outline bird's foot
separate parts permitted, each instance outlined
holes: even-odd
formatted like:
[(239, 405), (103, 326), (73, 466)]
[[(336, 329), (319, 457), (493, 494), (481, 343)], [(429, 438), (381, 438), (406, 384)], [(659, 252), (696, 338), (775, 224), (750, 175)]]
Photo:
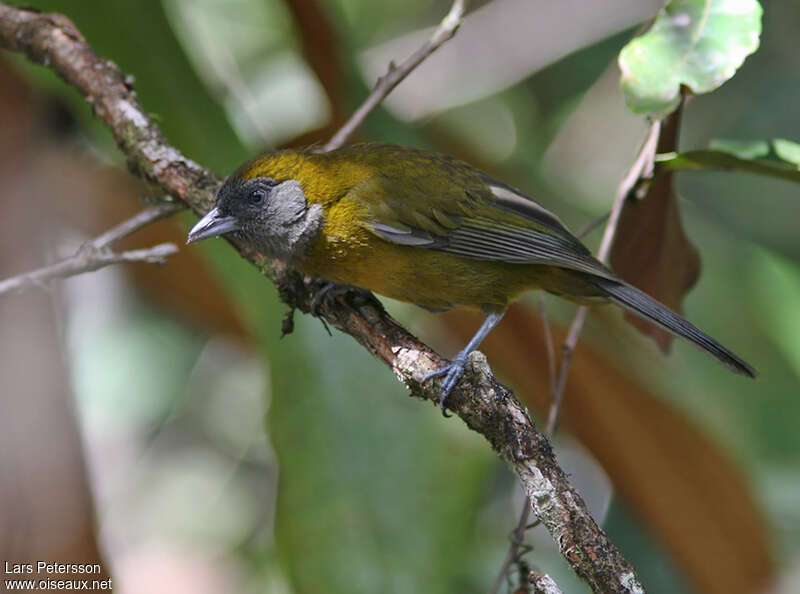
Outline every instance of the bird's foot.
[(351, 285), (339, 284), (329, 281), (321, 280), (318, 289), (312, 299), (310, 306), (310, 313), (315, 316), (319, 316), (321, 307), (324, 302), (335, 299), (339, 296), (346, 295), (356, 303), (362, 303), (371, 302), (382, 311), (383, 307), (373, 293), (365, 289), (357, 287)]
[(452, 361), (451, 363), (441, 369), (426, 375), (423, 380), (423, 384), (432, 378), (444, 375), (445, 376), (440, 385), (440, 392), (439, 405), (445, 418), (450, 416), (446, 411), (446, 399), (463, 374), (467, 364), (467, 354), (459, 353)]

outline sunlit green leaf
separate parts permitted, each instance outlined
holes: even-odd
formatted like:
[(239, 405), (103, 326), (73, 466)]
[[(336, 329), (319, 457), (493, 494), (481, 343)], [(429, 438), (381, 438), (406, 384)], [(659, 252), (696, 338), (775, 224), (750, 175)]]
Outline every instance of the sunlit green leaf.
[(783, 139), (775, 139), (773, 142), (773, 148), (778, 157), (786, 161), (795, 165), (800, 166), (800, 144), (795, 142)]
[(761, 29), (762, 8), (757, 0), (672, 0), (661, 10), (647, 33), (632, 40), (620, 53), (619, 62), (622, 73), (622, 86), (628, 105), (633, 112), (662, 117), (672, 111), (680, 102), (680, 89), (683, 84), (695, 93), (706, 93), (714, 90), (731, 78), (747, 56), (758, 48)]

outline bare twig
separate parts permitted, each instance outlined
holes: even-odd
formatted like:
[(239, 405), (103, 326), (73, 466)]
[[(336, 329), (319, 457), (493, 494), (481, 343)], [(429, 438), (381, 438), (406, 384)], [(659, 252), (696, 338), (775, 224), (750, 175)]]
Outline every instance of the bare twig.
[[(608, 218), (601, 243), (596, 257), (602, 262), (607, 263), (625, 200), (640, 178), (652, 176), (656, 146), (660, 132), (660, 121), (656, 120), (651, 123), (646, 137), (632, 165), (619, 185), (611, 211)], [(588, 306), (580, 306), (570, 326), (567, 337), (562, 346), (559, 373), (556, 383), (556, 388), (548, 414), (548, 432), (551, 436), (557, 426), (572, 355), (576, 346), (588, 312)]]
[(575, 232), (575, 236), (580, 239), (591, 232), (598, 227), (603, 223), (606, 222), (610, 215), (610, 211), (593, 219), (582, 226)]
[(178, 252), (177, 247), (171, 243), (165, 243), (148, 248), (117, 253), (107, 249), (101, 250), (94, 249), (91, 244), (85, 244), (72, 256), (55, 264), (0, 281), (0, 295), (14, 291), (19, 291), (36, 286), (44, 286), (49, 281), (61, 278), (66, 278), (88, 272), (94, 271), (110, 265), (127, 262), (142, 262), (164, 264), (169, 256)]
[(362, 123), (380, 104), (387, 95), (421, 63), (442, 45), (452, 38), (462, 22), (466, 6), (466, 0), (454, 0), (450, 10), (426, 43), (417, 50), (398, 66), (391, 63), (386, 74), (379, 79), (373, 91), (342, 127), (323, 148), (324, 151), (330, 151), (342, 146)]
[[(538, 518), (547, 528), (564, 557), (596, 593), (644, 593), (635, 572), (591, 517), (583, 501), (555, 460), (549, 441), (535, 428), (528, 415), (509, 390), (495, 381), (482, 353), (470, 354), (471, 372), (466, 373), (447, 401), (450, 409), (473, 430), (483, 435), (501, 459), (506, 461), (519, 478)], [(91, 101), (97, 116), (107, 123), (135, 173), (189, 205), (199, 215), (208, 211), (221, 181), (209, 171), (188, 159), (168, 143), (137, 100), (126, 78), (114, 63), (97, 57), (69, 19), (0, 3), (0, 46), (20, 52), (53, 69)], [(323, 302), (317, 314), (332, 326), (352, 336), (370, 352), (385, 362), (414, 395), (437, 404), (440, 396), (436, 384), (423, 381), (427, 374), (442, 367), (446, 360), (409, 334), (375, 303), (352, 301), (344, 295)], [(281, 297), (288, 305), (309, 313), (316, 285), (290, 268), (264, 258), (232, 238), (228, 239), (239, 253), (275, 283)]]
[(547, 427), (551, 436), (555, 431), (559, 420), (562, 402), (572, 356), (588, 312), (587, 306), (580, 306), (577, 311), (571, 323), (565, 340), (561, 348), (561, 356), (558, 375), (555, 384), (555, 390), (552, 396), (551, 405), (548, 412), (548, 416)]
[(551, 394), (555, 394), (555, 352), (553, 338), (547, 314), (545, 295), (543, 292), (539, 292), (538, 299), (538, 303), (545, 341), (548, 365), (548, 380)]
[(31, 287), (42, 286), (54, 279), (65, 278), (96, 270), (114, 264), (130, 262), (141, 262), (159, 264), (164, 264), (169, 256), (177, 253), (178, 249), (173, 243), (164, 243), (148, 248), (119, 252), (112, 251), (110, 247), (113, 243), (131, 234), (149, 224), (182, 209), (181, 204), (167, 203), (149, 208), (109, 230), (91, 241), (84, 243), (72, 256), (48, 266), (0, 281), (0, 295), (14, 291), (21, 291)]
[(493, 584), (489, 591), (489, 594), (497, 594), (502, 586), (512, 566), (519, 560), (520, 552), (528, 526), (528, 521), (532, 507), (530, 496), (526, 494), (518, 522), (510, 537), (511, 543), (503, 563)]
[(97, 249), (112, 245), (116, 242), (131, 235), (144, 227), (184, 209), (185, 207), (179, 203), (169, 202), (164, 202), (147, 208), (105, 232), (91, 242)]

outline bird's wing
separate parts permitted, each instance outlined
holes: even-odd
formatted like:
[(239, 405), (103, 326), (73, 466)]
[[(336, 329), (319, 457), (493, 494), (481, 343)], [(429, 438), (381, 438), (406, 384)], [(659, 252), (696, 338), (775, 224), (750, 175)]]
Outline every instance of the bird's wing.
[[(524, 264), (545, 264), (579, 271), (612, 279), (617, 277), (591, 255), (588, 249), (573, 236), (556, 216), (534, 200), (508, 185), (471, 170), (457, 179), (443, 180), (419, 178), (399, 180), (385, 177), (372, 178), (356, 190), (368, 206), (366, 227), (377, 236), (392, 243), (445, 252), (466, 258)], [(373, 193), (383, 199), (371, 200), (367, 195)], [(452, 174), (458, 177), (463, 172), (456, 170)], [(430, 188), (442, 190), (433, 193)]]

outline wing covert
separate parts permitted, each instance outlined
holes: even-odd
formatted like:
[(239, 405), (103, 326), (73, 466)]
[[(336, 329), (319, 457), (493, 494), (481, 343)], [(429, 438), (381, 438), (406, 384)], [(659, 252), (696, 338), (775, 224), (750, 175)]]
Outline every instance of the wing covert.
[[(464, 165), (460, 168), (448, 161), (449, 168), (420, 168), (417, 176), (374, 176), (353, 189), (362, 203), (367, 205), (366, 228), (378, 237), (396, 244), (439, 251), (467, 258), (521, 264), (543, 264), (561, 267), (609, 278), (617, 277), (593, 257), (589, 250), (574, 237), (557, 217), (543, 206), (514, 188)], [(448, 171), (448, 178), (437, 172)]]

